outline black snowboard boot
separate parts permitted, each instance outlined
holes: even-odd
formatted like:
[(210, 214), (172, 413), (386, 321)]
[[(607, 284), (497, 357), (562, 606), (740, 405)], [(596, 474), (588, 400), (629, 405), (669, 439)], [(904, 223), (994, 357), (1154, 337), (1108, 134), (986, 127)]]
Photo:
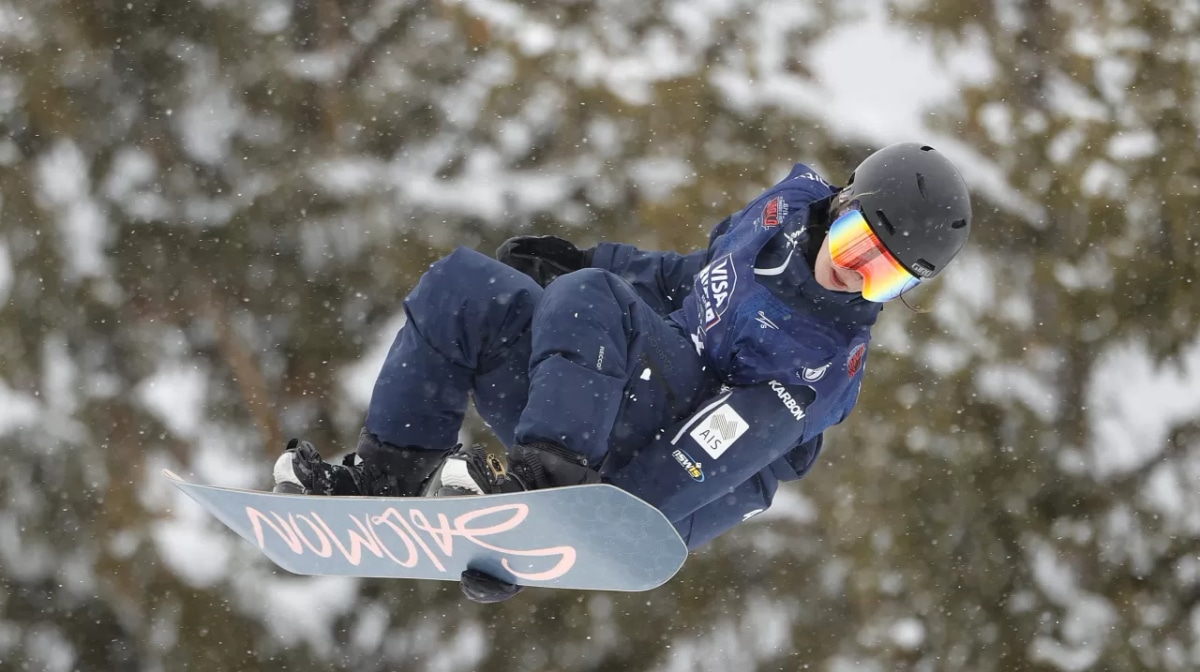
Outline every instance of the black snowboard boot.
[(364, 431), (360, 435), (357, 449), (345, 457), (340, 465), (325, 462), (310, 442), (292, 439), (274, 465), (275, 492), (313, 495), (403, 497), (419, 495), (424, 484), (453, 450), (432, 450), (413, 447), (399, 447), (380, 441), (375, 435)]
[(507, 467), (497, 458), (488, 454), (482, 446), (463, 447), (449, 456), (440, 469), (430, 480), (426, 487), (426, 496), (454, 496), (504, 493), (600, 482), (599, 474), (588, 467), (587, 459), (556, 444), (545, 442), (514, 446), (509, 452)]

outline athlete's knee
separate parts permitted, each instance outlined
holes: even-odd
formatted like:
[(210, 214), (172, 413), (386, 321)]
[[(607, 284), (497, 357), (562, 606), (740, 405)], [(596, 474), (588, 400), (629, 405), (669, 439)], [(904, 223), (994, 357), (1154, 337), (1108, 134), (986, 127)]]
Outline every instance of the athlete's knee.
[(605, 269), (597, 268), (586, 268), (562, 275), (547, 285), (547, 289), (552, 285), (558, 285), (561, 287), (600, 286), (607, 285), (610, 277), (615, 277), (611, 272)]
[(414, 292), (421, 291), (442, 294), (448, 291), (455, 294), (468, 293), (487, 284), (482, 278), (497, 271), (496, 265), (504, 269), (502, 264), (471, 249), (460, 247), (433, 263), (427, 271), (422, 275)]
[(596, 268), (586, 268), (560, 276), (546, 286), (544, 299), (549, 303), (594, 303), (600, 301), (617, 301), (617, 284), (622, 281), (615, 275), (607, 270)]
[(477, 307), (494, 302), (507, 306), (517, 302), (534, 303), (542, 290), (533, 280), (496, 260), (470, 249), (461, 247), (436, 262), (424, 273), (407, 299), (410, 309), (416, 304), (430, 303), (440, 313), (457, 314), (469, 305)]

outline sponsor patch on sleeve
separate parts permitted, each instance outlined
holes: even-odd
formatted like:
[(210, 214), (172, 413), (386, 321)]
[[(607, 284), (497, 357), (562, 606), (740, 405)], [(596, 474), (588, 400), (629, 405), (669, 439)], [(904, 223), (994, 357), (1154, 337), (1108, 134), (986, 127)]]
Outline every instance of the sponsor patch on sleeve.
[(689, 475), (695, 482), (704, 482), (706, 478), (700, 463), (696, 462), (691, 456), (682, 450), (677, 449), (673, 451), (672, 455), (677, 462)]
[(803, 389), (809, 393), (808, 398), (803, 401), (799, 401), (788, 391), (787, 387), (777, 381), (771, 380), (769, 385), (788, 412), (797, 421), (802, 421), (806, 416), (806, 409), (808, 405), (815, 397), (815, 392), (810, 386)]
[(786, 219), (788, 212), (788, 205), (786, 201), (781, 195), (770, 200), (764, 207), (762, 214), (756, 223), (765, 229), (772, 229), (777, 228), (782, 221)]
[(866, 349), (866, 343), (859, 343), (849, 354), (846, 365), (848, 376), (852, 379), (861, 369)]
[(706, 332), (718, 324), (729, 305), (729, 300), (736, 288), (737, 276), (732, 254), (727, 254), (712, 262), (698, 273), (696, 277), (695, 290), (700, 310), (700, 322)]
[(828, 363), (820, 367), (814, 368), (808, 368), (806, 367), (802, 369), (802, 378), (805, 383), (813, 383), (822, 379), (831, 365)]
[(749, 425), (728, 403), (721, 406), (710, 414), (691, 431), (690, 435), (703, 450), (713, 459), (717, 459), (739, 438), (748, 430)]

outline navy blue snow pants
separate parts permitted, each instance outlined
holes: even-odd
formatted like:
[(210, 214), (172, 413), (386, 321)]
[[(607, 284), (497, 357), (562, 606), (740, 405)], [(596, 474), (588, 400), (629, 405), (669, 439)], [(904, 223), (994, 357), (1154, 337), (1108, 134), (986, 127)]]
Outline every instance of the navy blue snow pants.
[(585, 269), (560, 277), (544, 289), (522, 273), (479, 253), (463, 247), (432, 265), (403, 303), (408, 321), (400, 331), (377, 378), (366, 421), (367, 430), (396, 445), (442, 449), (455, 445), (470, 394), (478, 411), (505, 446), (541, 440), (553, 441), (585, 456), (605, 474), (623, 467), (639, 450), (686, 415), (720, 386), (719, 380), (707, 373), (688, 336), (673, 322), (655, 312), (625, 280), (603, 269)]

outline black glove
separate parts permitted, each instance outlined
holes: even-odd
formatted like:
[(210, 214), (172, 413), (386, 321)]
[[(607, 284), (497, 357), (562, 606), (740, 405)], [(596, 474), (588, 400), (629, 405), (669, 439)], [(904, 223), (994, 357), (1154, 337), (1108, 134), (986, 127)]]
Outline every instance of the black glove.
[(567, 240), (553, 236), (518, 236), (506, 240), (496, 251), (496, 259), (509, 266), (531, 277), (543, 287), (561, 275), (590, 266), (593, 249), (581, 250)]
[(476, 569), (467, 569), (461, 574), (460, 583), (462, 591), (466, 597), (475, 602), (485, 604), (497, 603), (511, 598), (519, 593), (523, 588), (522, 586), (505, 582)]

